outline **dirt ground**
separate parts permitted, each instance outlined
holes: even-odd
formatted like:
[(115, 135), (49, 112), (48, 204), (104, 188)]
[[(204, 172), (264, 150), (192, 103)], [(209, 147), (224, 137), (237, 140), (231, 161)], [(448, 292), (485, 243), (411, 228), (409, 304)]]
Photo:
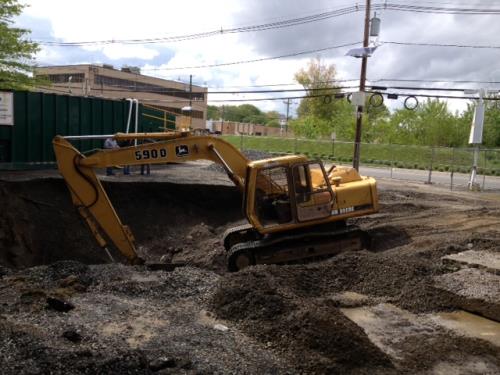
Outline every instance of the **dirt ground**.
[[(157, 170), (152, 178), (118, 176), (105, 179), (106, 189), (124, 223), (132, 227), (141, 255), (154, 263), (161, 259), (186, 265), (169, 272), (109, 263), (72, 206), (64, 183), (60, 178), (22, 179), (11, 178), (0, 181), (0, 359), (3, 374), (33, 373), (294, 374), (500, 374), (499, 307), (500, 273), (485, 272), (479, 279), (489, 276), (487, 287), (478, 282), (476, 294), (470, 297), (440, 285), (448, 278), (467, 272), (484, 272), (444, 261), (444, 257), (472, 250), (497, 256), (500, 252), (500, 194), (452, 192), (433, 186), (379, 180), (380, 213), (352, 221), (371, 234), (374, 242), (371, 251), (347, 252), (325, 261), (305, 265), (257, 266), (231, 275), (225, 271), (225, 252), (220, 240), (225, 229), (243, 223), (240, 194), (217, 168), (204, 165), (190, 165)], [(443, 323), (445, 317), (465, 310), (490, 328), (483, 336), (464, 333)]]

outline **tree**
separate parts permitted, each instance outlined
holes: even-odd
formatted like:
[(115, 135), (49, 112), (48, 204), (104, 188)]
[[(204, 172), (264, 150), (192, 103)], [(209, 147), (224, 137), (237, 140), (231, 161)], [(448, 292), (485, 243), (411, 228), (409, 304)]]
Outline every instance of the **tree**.
[(290, 121), (289, 124), (293, 131), (296, 136), (308, 138), (312, 139), (327, 135), (331, 128), (331, 124), (326, 120), (312, 116), (303, 116), (301, 117)]
[(226, 121), (230, 121), (246, 123), (259, 124), (265, 125), (268, 121), (267, 115), (254, 105), (248, 104), (245, 104), (237, 106), (224, 106), (224, 108), (215, 106), (209, 106), (207, 112), (207, 117), (216, 120), (220, 118)]
[(392, 129), (391, 134), (393, 138), (389, 141), (401, 144), (408, 144), (455, 147), (464, 145), (468, 136), (468, 128), (470, 128), (469, 115), (461, 115), (465, 118), (460, 121), (460, 116), (452, 114), (448, 109), (446, 102), (435, 99), (428, 99), (413, 111), (402, 109), (395, 111), (392, 116), (390, 121)]
[(266, 126), (279, 128), (280, 126), (280, 113), (276, 111), (270, 111), (265, 113), (266, 118), (266, 122), (265, 124)]
[(326, 120), (330, 119), (336, 110), (336, 101), (332, 100), (329, 96), (334, 94), (339, 91), (335, 84), (336, 69), (334, 65), (324, 65), (319, 57), (310, 60), (306, 69), (302, 68), (295, 75), (295, 80), (305, 88), (306, 92), (305, 97), (300, 104), (297, 111), (299, 117), (310, 116)]
[(12, 18), (20, 14), (25, 5), (19, 4), (17, 0), (0, 0), (0, 88), (5, 89), (28, 89), (34, 85), (38, 80), (33, 77), (33, 56), (39, 49), (37, 44), (32, 42), (26, 38), (29, 33), (29, 30), (13, 27), (13, 23)]
[(207, 108), (207, 118), (213, 120), (217, 120), (221, 118), (222, 116), (221, 110), (220, 107), (215, 106), (211, 105), (208, 105)]

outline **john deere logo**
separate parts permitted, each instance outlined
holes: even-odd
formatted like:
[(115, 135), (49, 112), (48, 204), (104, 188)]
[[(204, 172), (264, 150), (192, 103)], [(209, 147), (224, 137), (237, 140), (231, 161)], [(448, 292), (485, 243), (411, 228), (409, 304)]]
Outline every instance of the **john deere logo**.
[(175, 147), (176, 152), (176, 156), (179, 157), (183, 157), (189, 155), (189, 149), (187, 145), (180, 145)]

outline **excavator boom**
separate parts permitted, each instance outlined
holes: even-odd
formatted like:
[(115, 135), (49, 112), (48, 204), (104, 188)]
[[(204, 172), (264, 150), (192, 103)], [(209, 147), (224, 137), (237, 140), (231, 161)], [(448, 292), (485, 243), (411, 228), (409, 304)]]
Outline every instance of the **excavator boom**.
[(249, 160), (232, 145), (217, 137), (203, 136), (191, 136), (185, 133), (157, 133), (123, 134), (119, 133), (115, 135), (92, 137), (103, 139), (111, 137), (119, 141), (140, 139), (157, 141), (124, 148), (100, 150), (88, 156), (82, 154), (68, 141), (73, 138), (57, 136), (52, 140), (59, 170), (70, 190), (73, 203), (86, 222), (100, 246), (107, 250), (107, 242), (105, 237), (109, 238), (121, 252), (132, 263), (141, 263), (135, 250), (134, 238), (128, 226), (122, 223), (95, 172), (95, 168), (102, 168), (119, 165), (162, 164), (176, 162), (183, 162), (203, 159), (222, 164), (228, 175), (238, 188), (244, 190), (244, 178)]

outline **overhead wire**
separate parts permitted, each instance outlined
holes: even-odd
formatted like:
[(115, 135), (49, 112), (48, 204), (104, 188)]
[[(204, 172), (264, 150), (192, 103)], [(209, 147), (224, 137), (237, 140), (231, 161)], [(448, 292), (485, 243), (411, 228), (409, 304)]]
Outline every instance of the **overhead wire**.
[[(198, 69), (218, 67), (223, 66), (238, 65), (279, 59), (323, 52), (325, 51), (347, 47), (356, 45), (362, 42), (352, 42), (343, 44), (316, 49), (293, 52), (276, 56), (255, 59), (218, 63), (200, 65), (175, 67), (153, 68), (148, 68), (142, 70), (144, 71), (170, 71), (175, 70)], [(389, 44), (409, 46), (449, 47), (460, 48), (491, 49), (500, 49), (500, 46), (492, 45), (476, 45), (454, 44), (435, 43), (413, 42), (387, 41), (382, 41), (381, 44)]]
[[(222, 28), (209, 31), (180, 35), (161, 37), (124, 39), (114, 39), (85, 41), (65, 42), (57, 41), (33, 40), (38, 44), (47, 46), (76, 47), (115, 44), (145, 44), (175, 42), (191, 40), (210, 37), (218, 35), (262, 31), (296, 26), (324, 20), (366, 10), (364, 4), (357, 4), (356, 5), (310, 15), (261, 24), (229, 28), (226, 29)], [(500, 8), (488, 8), (472, 7), (454, 7), (432, 6), (412, 5), (383, 2), (385, 3), (372, 4), (372, 10), (394, 11), (420, 13), (443, 14), (480, 15), (500, 15)]]

